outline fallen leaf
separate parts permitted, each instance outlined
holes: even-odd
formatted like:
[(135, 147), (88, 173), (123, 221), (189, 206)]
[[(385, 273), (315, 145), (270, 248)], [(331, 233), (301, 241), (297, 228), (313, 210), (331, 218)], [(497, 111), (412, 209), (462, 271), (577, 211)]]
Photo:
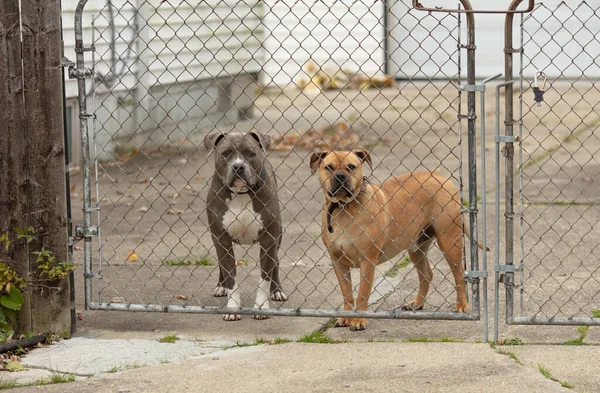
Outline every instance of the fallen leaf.
[(125, 303), (126, 301), (127, 300), (123, 297), (113, 297), (110, 303)]
[(148, 211), (148, 208), (144, 206), (141, 207), (135, 211), (139, 212), (144, 213)]
[(182, 295), (177, 295), (176, 298), (180, 300), (188, 300), (188, 296)]
[(239, 260), (236, 262), (236, 266), (242, 265), (247, 266), (248, 264), (249, 263), (245, 260)]
[(126, 260), (128, 262), (133, 262), (138, 260), (138, 255), (134, 252), (136, 251), (131, 250), (129, 255)]
[(177, 192), (170, 194), (169, 197), (170, 198), (174, 199), (179, 197), (181, 195)]
[(77, 251), (83, 250), (82, 249), (82, 247), (77, 246), (73, 246), (73, 249)]
[(149, 179), (146, 178), (138, 180), (138, 183), (141, 184), (149, 183)]
[(185, 186), (184, 189), (190, 191), (194, 190), (193, 189), (189, 184)]
[(198, 180), (199, 181), (203, 179), (201, 176), (195, 176), (195, 180)]
[(6, 371), (13, 372), (18, 372), (27, 370), (27, 368), (23, 366), (20, 362), (14, 361), (10, 361), (12, 362), (9, 362), (4, 366)]
[(167, 212), (167, 214), (172, 215), (181, 215), (183, 212), (183, 210), (175, 209), (169, 209)]
[(70, 189), (70, 192), (73, 193), (76, 187), (76, 184), (73, 184)]

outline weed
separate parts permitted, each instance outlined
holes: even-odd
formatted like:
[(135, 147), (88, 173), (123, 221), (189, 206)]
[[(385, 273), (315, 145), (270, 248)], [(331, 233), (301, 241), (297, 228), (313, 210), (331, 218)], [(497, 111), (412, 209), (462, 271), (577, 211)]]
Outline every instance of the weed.
[(516, 338), (509, 338), (502, 340), (501, 345), (524, 345), (524, 343), (520, 338), (514, 337)]
[(170, 335), (167, 335), (162, 338), (158, 339), (159, 342), (164, 343), (176, 343), (174, 342), (178, 340), (181, 339), (174, 334)]
[(409, 342), (431, 342), (427, 337), (423, 336), (420, 337), (410, 338), (405, 341)]
[(452, 338), (445, 336), (441, 338), (440, 342), (460, 342), (460, 340)]
[(179, 261), (171, 260), (166, 260), (164, 261), (164, 265), (171, 266), (188, 266), (192, 265), (199, 266), (215, 266), (214, 262), (210, 259), (207, 257), (206, 257), (196, 260), (183, 260)]
[(580, 326), (579, 328), (578, 326), (579, 337), (575, 339), (566, 341), (560, 344), (563, 345), (577, 346), (580, 345), (588, 345), (588, 344), (584, 342), (584, 340), (586, 336), (589, 329), (589, 326)]
[(399, 274), (399, 270), (402, 269), (406, 268), (411, 263), (410, 258), (407, 256), (399, 262), (394, 265), (385, 275), (388, 277), (395, 277)]
[(291, 342), (291, 340), (284, 338), (276, 337), (275, 339), (270, 342), (270, 344), (282, 344), (286, 343)]
[(309, 343), (336, 343), (337, 341), (328, 336), (322, 332), (321, 331), (317, 331), (310, 334), (306, 335), (301, 338), (297, 340), (298, 342)]
[(113, 366), (113, 367), (106, 371), (106, 373), (115, 373), (119, 371), (118, 367), (117, 366)]
[(75, 376), (72, 374), (68, 373), (64, 373), (56, 371), (52, 371), (50, 377), (50, 381), (55, 384), (60, 383), (66, 383), (75, 381)]
[(524, 365), (513, 352), (501, 350), (497, 350), (498, 353), (507, 356), (513, 360), (518, 364), (522, 366)]
[(36, 257), (36, 261), (38, 269), (40, 272), (40, 277), (50, 280), (62, 279), (68, 276), (74, 269), (74, 265), (68, 262), (58, 262), (55, 257), (53, 252), (42, 247), (42, 251), (34, 252), (33, 253)]
[(558, 383), (560, 383), (562, 387), (564, 387), (568, 389), (574, 389), (574, 386), (565, 381), (561, 381), (551, 375), (550, 371), (545, 368), (540, 364), (538, 364), (538, 369), (541, 374), (546, 378)]
[(600, 309), (593, 309), (591, 311), (593, 319), (594, 318), (600, 318)]

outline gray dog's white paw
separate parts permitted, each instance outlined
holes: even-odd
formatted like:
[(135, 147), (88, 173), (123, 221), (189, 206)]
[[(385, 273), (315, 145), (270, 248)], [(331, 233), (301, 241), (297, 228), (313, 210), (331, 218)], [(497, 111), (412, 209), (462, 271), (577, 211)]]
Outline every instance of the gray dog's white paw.
[(227, 296), (227, 289), (221, 286), (217, 286), (214, 291), (213, 294), (214, 297), (223, 297)]
[(223, 314), (223, 320), (228, 321), (236, 321), (241, 320), (241, 316), (236, 314)]
[(276, 301), (285, 301), (287, 300), (287, 296), (283, 293), (283, 291), (278, 290), (271, 293), (270, 299)]

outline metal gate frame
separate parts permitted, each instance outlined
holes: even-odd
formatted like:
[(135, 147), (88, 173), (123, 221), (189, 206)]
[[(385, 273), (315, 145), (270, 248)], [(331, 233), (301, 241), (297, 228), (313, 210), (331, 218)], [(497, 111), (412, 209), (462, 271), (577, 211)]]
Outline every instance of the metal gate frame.
[[(506, 14), (505, 29), (505, 59), (504, 82), (496, 86), (496, 180), (499, 182), (500, 144), (504, 143), (502, 151), (505, 161), (505, 218), (506, 234), (505, 265), (499, 265), (499, 208), (500, 200), (498, 187), (496, 187), (496, 243), (494, 271), (495, 275), (495, 321), (494, 340), (498, 335), (499, 284), (503, 283), (506, 290), (506, 324), (600, 325), (600, 320), (594, 321), (586, 319), (534, 319), (513, 316), (514, 300), (514, 273), (521, 267), (514, 263), (514, 219), (518, 217), (523, 221), (523, 213), (514, 213), (514, 143), (521, 145), (522, 119), (514, 120), (513, 85), (513, 54), (518, 53), (523, 57), (523, 48), (512, 48), (514, 14), (528, 13), (534, 9), (534, 0), (528, 0), (528, 9), (516, 10), (523, 0), (513, 0), (508, 10), (493, 11), (473, 10), (468, 0), (459, 0), (463, 8), (455, 9), (426, 8), (413, 0), (413, 8), (427, 12), (465, 13), (467, 22), (467, 45), (461, 45), (459, 27), (459, 78), (460, 74), (460, 55), (462, 48), (467, 50), (467, 84), (457, 86), (459, 98), (459, 131), (463, 120), (467, 120), (467, 133), (469, 206), (462, 211), (469, 214), (470, 242), (470, 269), (465, 271), (465, 280), (471, 284), (472, 304), (470, 313), (414, 312), (396, 310), (383, 312), (368, 312), (280, 308), (255, 310), (251, 308), (233, 309), (218, 307), (109, 303), (95, 302), (92, 295), (92, 280), (102, 278), (102, 274), (92, 272), (92, 242), (99, 234), (99, 227), (92, 224), (92, 213), (99, 210), (99, 206), (92, 206), (90, 142), (89, 137), (90, 122), (95, 117), (87, 111), (86, 80), (94, 77), (94, 70), (85, 66), (84, 53), (94, 51), (94, 46), (85, 46), (83, 39), (82, 14), (88, 0), (79, 0), (75, 14), (76, 65), (69, 68), (69, 77), (78, 80), (79, 98), (79, 114), (82, 150), (83, 192), (83, 226), (76, 228), (76, 236), (84, 240), (85, 309), (107, 310), (222, 314), (229, 312), (245, 315), (264, 314), (264, 315), (409, 319), (479, 320), (482, 307), (483, 309), (484, 339), (488, 340), (487, 267), (487, 256), (482, 252), (481, 271), (479, 266), (478, 239), (477, 172), (476, 93), (480, 93), (481, 166), (483, 182), (482, 197), (482, 242), (485, 250), (487, 241), (485, 233), (486, 226), (485, 157), (484, 139), (485, 133), (485, 99), (486, 83), (503, 75), (502, 73), (486, 79), (480, 84), (476, 84), (475, 61), (475, 13), (497, 13)], [(501, 88), (505, 89), (505, 124), (504, 136), (499, 133), (499, 97)], [(467, 92), (467, 114), (461, 114), (460, 97), (461, 92)], [(514, 125), (519, 125), (519, 135), (514, 134)], [(480, 280), (483, 288), (483, 295), (480, 291)]]
[[(484, 279), (484, 288), (487, 288), (487, 279), (485, 254), (483, 260), (484, 271), (480, 271), (477, 243), (477, 205), (475, 103), (475, 93), (480, 87), (475, 85), (475, 50), (474, 19), (472, 13), (467, 14), (468, 37), (466, 45), (459, 45), (460, 49), (467, 49), (467, 85), (456, 88), (459, 95), (464, 91), (468, 93), (468, 114), (459, 116), (459, 120), (466, 119), (468, 123), (468, 136), (469, 194), (470, 206), (462, 212), (469, 212), (469, 223), (471, 230), (471, 255), (470, 270), (465, 269), (465, 281), (471, 284), (472, 302), (469, 313), (415, 311), (403, 311), (399, 309), (384, 312), (305, 309), (284, 309), (278, 308), (257, 310), (252, 308), (231, 309), (222, 307), (111, 303), (105, 303), (94, 301), (92, 294), (93, 279), (102, 279), (102, 272), (92, 272), (92, 240), (99, 236), (100, 228), (92, 223), (92, 213), (100, 210), (99, 206), (92, 206), (90, 142), (89, 137), (90, 124), (95, 118), (94, 114), (88, 113), (86, 80), (94, 78), (94, 69), (85, 66), (84, 54), (95, 50), (94, 46), (86, 46), (83, 39), (83, 10), (88, 0), (79, 0), (75, 14), (75, 41), (76, 65), (69, 68), (69, 77), (78, 80), (79, 102), (79, 113), (82, 149), (83, 199), (83, 226), (76, 228), (76, 236), (84, 241), (85, 308), (91, 310), (106, 310), (219, 314), (232, 313), (243, 315), (253, 315), (257, 314), (268, 315), (330, 317), (379, 318), (429, 320), (479, 320), (481, 311), (480, 298), (480, 279)], [(483, 293), (485, 334), (487, 339), (487, 292)], [(468, 0), (461, 0), (467, 9), (471, 9)]]

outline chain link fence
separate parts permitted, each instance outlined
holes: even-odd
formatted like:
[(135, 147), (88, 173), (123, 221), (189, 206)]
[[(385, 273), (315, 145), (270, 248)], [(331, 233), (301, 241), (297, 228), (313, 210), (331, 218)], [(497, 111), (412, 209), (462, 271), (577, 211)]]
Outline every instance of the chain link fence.
[(544, 92), (543, 102), (538, 105), (534, 99), (535, 79), (530, 77), (524, 80), (522, 147), (518, 189), (523, 214), (520, 237), (514, 241), (521, 246), (523, 269), (516, 276), (517, 293), (515, 309), (515, 321), (519, 323), (540, 323), (591, 324), (598, 323), (600, 315), (599, 203), (600, 189), (600, 141), (598, 137), (600, 94), (598, 83), (600, 76), (598, 41), (600, 3), (596, 1), (538, 4), (533, 12), (522, 19), (524, 53), (522, 74), (531, 75), (539, 71), (537, 85)]
[[(98, 309), (229, 313), (227, 297), (213, 296), (220, 280), (219, 259), (209, 228), (206, 203), (215, 166), (215, 156), (202, 145), (208, 133), (258, 132), (271, 138), (267, 156), (276, 178), (282, 226), (281, 246), (278, 253), (280, 282), (288, 300), (271, 303), (271, 309), (256, 310), (254, 300), (261, 290), (260, 246), (234, 246), (239, 314), (260, 314), (349, 316), (322, 236), (323, 190), (309, 163), (312, 152), (330, 149), (362, 149), (370, 152), (374, 169), (365, 169), (371, 183), (379, 184), (393, 175), (425, 170), (446, 177), (455, 185), (463, 212), (472, 211), (467, 200), (467, 127), (462, 123), (475, 120), (465, 96), (457, 87), (466, 81), (466, 26), (457, 13), (414, 11), (409, 1), (367, 2), (345, 1), (229, 1), (173, 2), (112, 0), (79, 9), (83, 24), (78, 59), (87, 61), (91, 77), (79, 80), (80, 92), (87, 91), (82, 132), (92, 140), (93, 171), (89, 176), (95, 191), (85, 210), (94, 217), (86, 226), (99, 228), (97, 249), (86, 248), (86, 305)], [(598, 140), (596, 136), (598, 97), (598, 6), (589, 1), (575, 4), (548, 1), (521, 18), (522, 46), (519, 110), (522, 123), (515, 178), (519, 199), (521, 230), (514, 239), (505, 239), (521, 253), (515, 284), (517, 293), (513, 323), (596, 323), (600, 305), (598, 285)], [(405, 252), (376, 267), (369, 310), (361, 316), (395, 318), (479, 319), (479, 272), (467, 278), (469, 303), (476, 305), (469, 313), (455, 313), (457, 284), (443, 253), (436, 246), (428, 253), (433, 278), (425, 277), (431, 287), (422, 312), (400, 310), (418, 294), (420, 275)], [(491, 23), (478, 24), (478, 79), (491, 76), (504, 59), (502, 30), (490, 30)], [(469, 270), (469, 241), (455, 243), (462, 251), (462, 269)], [(534, 75), (545, 94), (540, 106), (533, 99)], [(360, 273), (354, 268), (354, 292), (359, 290)], [(491, 133), (484, 141), (484, 151), (494, 144)], [(482, 151), (471, 150), (479, 162)], [(481, 108), (492, 119), (491, 107)]]

